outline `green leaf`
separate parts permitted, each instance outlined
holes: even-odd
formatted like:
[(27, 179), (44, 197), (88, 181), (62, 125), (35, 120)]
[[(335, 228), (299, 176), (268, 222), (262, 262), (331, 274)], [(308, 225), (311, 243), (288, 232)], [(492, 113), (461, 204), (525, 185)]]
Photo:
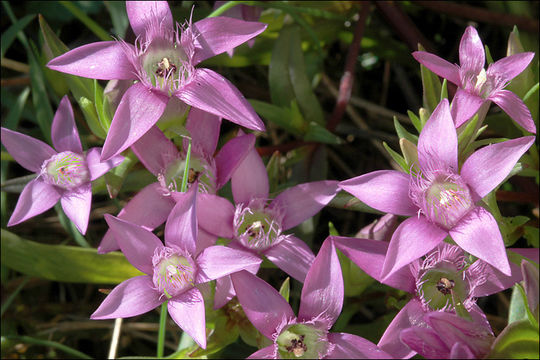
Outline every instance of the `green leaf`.
[(58, 2), (67, 9), (78, 19), (92, 31), (100, 40), (104, 41), (108, 41), (112, 40), (111, 36), (93, 20), (89, 17), (80, 9), (72, 2), (66, 1), (60, 1)]
[(25, 87), (18, 97), (14, 105), (15, 106), (11, 106), (8, 114), (3, 121), (3, 126), (9, 129), (14, 129), (16, 128), (22, 113), (30, 92), (30, 87)]
[(1, 44), (0, 53), (0, 58), (4, 58), (6, 52), (14, 41), (16, 35), (21, 31), (33, 20), (35, 16), (34, 14), (30, 14), (23, 17), (10, 26), (7, 30), (2, 33), (0, 44)]
[(112, 119), (110, 117), (109, 113), (105, 107), (104, 98), (104, 94), (103, 90), (96, 80), (94, 80), (94, 91), (95, 107), (97, 114), (99, 122), (105, 133), (108, 133)]
[(396, 131), (397, 134), (400, 139), (404, 138), (416, 145), (418, 142), (418, 136), (414, 135), (410, 133), (404, 128), (401, 125), (398, 120), (396, 116), (394, 116), (393, 121), (394, 119), (394, 124)]
[(269, 68), (269, 86), (272, 103), (280, 107), (289, 107), (291, 102), (295, 99), (294, 91), (290, 76), (288, 62), (289, 64), (290, 48), (289, 39), (294, 31), (294, 29), (290, 27), (284, 27), (281, 31), (279, 36), (273, 48)]
[[(422, 82), (423, 88), (423, 104), (425, 108), (429, 109), (431, 113), (436, 107), (438, 105), (441, 92), (441, 84), (438, 76), (422, 65), (420, 65)], [(425, 50), (419, 43), (419, 51), (425, 51)]]
[(407, 109), (407, 113), (412, 123), (418, 132), (419, 134), (423, 128), (421, 120), (411, 111)]
[(494, 62), (489, 49), (487, 45), (484, 45), (485, 50), (486, 60), (488, 65), (492, 64)]
[(442, 84), (441, 89), (440, 101), (442, 101), (444, 99), (448, 99), (447, 81), (447, 79), (444, 79)]
[(533, 326), (526, 320), (512, 322), (499, 334), (492, 346), (492, 349), (487, 358), (507, 358), (511, 359), (524, 358), (534, 359), (535, 358), (539, 358), (539, 342), (538, 329)]
[(304, 118), (322, 125), (325, 123), (322, 109), (312, 89), (311, 84), (306, 74), (306, 72), (299, 30), (297, 27), (293, 27), (289, 35), (288, 41), (290, 48), (290, 56), (288, 64), (291, 84), (299, 106), (302, 112)]
[(354, 297), (358, 296), (366, 290), (368, 286), (372, 284), (375, 280), (367, 274), (362, 270), (353, 262), (340, 251), (338, 250), (337, 252), (341, 267), (343, 276), (345, 296), (350, 297)]
[[(28, 55), (30, 66), (30, 73), (32, 93), (32, 98), (38, 124), (42, 132), (48, 143), (51, 143), (51, 127), (53, 116), (53, 111), (49, 102), (48, 93), (45, 84), (44, 77), (41, 65), (38, 60), (37, 51), (29, 51)], [(35, 50), (34, 45), (32, 50)]]
[(102, 139), (105, 139), (107, 134), (103, 128), (101, 124), (96, 111), (96, 107), (93, 102), (89, 99), (85, 97), (81, 97), (77, 100), (85, 117), (87, 123), (89, 127), (93, 134)]
[(189, 357), (200, 357), (216, 353), (228, 345), (236, 341), (239, 335), (239, 331), (238, 326), (231, 326), (228, 318), (223, 310), (218, 311), (211, 311), (207, 312), (206, 324), (206, 328), (211, 330), (210, 335), (207, 340), (207, 344), (206, 349), (200, 348), (189, 354)]
[(328, 130), (312, 120), (309, 124), (308, 130), (304, 136), (304, 141), (313, 141), (328, 144), (341, 144), (343, 141), (336, 135), (335, 135)]
[(407, 163), (403, 157), (396, 152), (390, 148), (386, 142), (383, 142), (383, 146), (391, 156), (397, 164), (399, 164), (404, 171), (408, 173), (409, 169)]
[(115, 35), (120, 38), (124, 38), (127, 28), (129, 25), (129, 20), (127, 16), (125, 3), (120, 1), (104, 1), (104, 4), (108, 11), (110, 15), (114, 30)]
[(377, 210), (370, 207), (355, 197), (341, 190), (332, 200), (328, 205), (328, 206), (340, 209), (344, 209), (354, 211), (358, 211), (370, 213), (375, 214), (384, 214)]
[(524, 229), (524, 236), (530, 246), (537, 248), (539, 247), (539, 240), (540, 236), (539, 232), (539, 228), (530, 226), (525, 226)]
[[(257, 113), (265, 119), (274, 123), (293, 135), (301, 136), (303, 132), (301, 126), (303, 123), (303, 119), (295, 118), (295, 114), (290, 109), (281, 107), (258, 100), (250, 99), (249, 102), (253, 107)], [(287, 104), (288, 107), (291, 104)]]
[(287, 277), (283, 282), (280, 288), (279, 292), (287, 302), (289, 302), (290, 288), (290, 277)]
[(135, 276), (144, 275), (140, 271), (133, 267), (120, 252), (113, 252), (102, 255), (97, 253), (96, 249), (59, 245), (47, 245), (23, 239), (8, 231), (1, 229), (1, 256), (2, 264), (21, 273), (54, 281), (82, 283), (116, 284)]
[(266, 169), (268, 174), (269, 184), (269, 192), (272, 193), (277, 191), (279, 181), (280, 163), (280, 159), (281, 157), (278, 151), (275, 151), (271, 156), (266, 166)]
[(508, 315), (508, 323), (510, 324), (514, 322), (522, 320), (527, 318), (526, 304), (526, 300), (521, 293), (518, 288), (517, 284), (513, 286)]

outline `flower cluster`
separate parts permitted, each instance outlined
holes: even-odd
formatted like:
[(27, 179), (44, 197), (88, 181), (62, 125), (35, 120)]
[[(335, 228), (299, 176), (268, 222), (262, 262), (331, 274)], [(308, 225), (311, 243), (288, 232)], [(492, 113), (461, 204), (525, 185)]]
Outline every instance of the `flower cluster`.
[[(425, 51), (412, 53), (417, 61), (459, 87), (451, 103), (444, 97), (422, 127), (408, 171), (380, 170), (342, 181), (326, 180), (299, 184), (272, 195), (267, 169), (255, 146), (257, 135), (239, 130), (234, 137), (219, 142), (222, 117), (249, 130), (264, 131), (266, 127), (239, 90), (222, 75), (196, 65), (211, 57), (231, 50), (266, 30), (265, 23), (221, 16), (182, 24), (175, 23), (169, 6), (165, 1), (126, 2), (127, 15), (136, 39), (133, 45), (121, 40), (97, 42), (76, 48), (51, 60), (46, 66), (59, 72), (99, 80), (129, 81), (117, 106), (103, 148), (83, 150), (68, 97), (62, 98), (52, 124), (52, 147), (26, 135), (2, 127), (2, 143), (17, 162), (38, 175), (23, 189), (8, 225), (16, 225), (51, 208), (60, 200), (63, 209), (82, 234), (86, 233), (91, 205), (91, 182), (124, 161), (120, 153), (131, 151), (156, 180), (135, 194), (117, 215), (104, 215), (109, 228), (98, 247), (99, 254), (120, 250), (134, 267), (144, 273), (116, 285), (90, 317), (97, 320), (138, 316), (164, 304), (175, 323), (203, 349), (207, 347), (206, 312), (222, 308), (236, 296), (247, 318), (264, 338), (260, 347), (250, 358), (408, 358), (418, 354), (430, 358), (479, 358), (488, 355), (495, 338), (486, 316), (477, 304), (477, 298), (499, 292), (539, 273), (529, 261), (521, 266), (509, 260), (509, 252), (538, 263), (538, 249), (507, 249), (496, 217), (486, 199), (502, 184), (535, 141), (535, 136), (525, 136), (475, 148), (473, 153), (462, 151), (460, 135), (475, 116), (481, 125), (492, 101), (528, 132), (537, 132), (529, 110), (518, 96), (503, 88), (531, 63), (534, 53), (514, 54), (485, 67), (485, 52), (475, 28), (467, 27), (460, 44), (460, 67)], [(337, 249), (377, 282), (408, 292), (409, 298), (376, 344), (354, 334), (330, 331), (343, 311), (345, 284)], [(373, 208), (387, 214), (382, 225), (370, 226), (361, 238), (328, 236), (315, 256), (311, 247), (291, 230), (313, 216), (330, 203), (341, 189)], [(285, 297), (257, 275), (263, 262), (269, 262), (303, 285), (297, 315)], [(179, 137), (160, 121), (172, 112), (185, 120)], [(163, 242), (153, 231), (164, 224)], [(245, 18), (256, 19), (260, 13), (250, 14), (247, 7)], [(232, 197), (221, 190), (230, 185)], [(531, 289), (539, 283), (528, 279)], [(398, 226), (397, 216), (406, 217)], [(537, 308), (538, 298), (530, 303)]]

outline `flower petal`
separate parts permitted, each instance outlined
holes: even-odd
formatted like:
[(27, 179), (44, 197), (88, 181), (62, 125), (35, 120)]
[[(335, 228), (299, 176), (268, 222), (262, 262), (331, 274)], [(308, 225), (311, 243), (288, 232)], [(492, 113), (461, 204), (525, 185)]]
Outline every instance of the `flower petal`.
[(325, 359), (391, 359), (390, 355), (379, 348), (371, 342), (359, 336), (346, 333), (328, 333), (328, 341), (335, 345), (334, 349), (330, 353), (325, 356)]
[(214, 299), (214, 310), (218, 309), (222, 307), (232, 299), (236, 294), (230, 276), (226, 276), (216, 280), (216, 285)]
[(197, 224), (196, 207), (197, 183), (194, 183), (186, 193), (173, 193), (173, 198), (177, 203), (172, 210), (167, 219), (165, 227), (165, 244), (168, 246), (175, 245), (185, 250), (190, 254), (194, 255), (196, 250), (197, 228)]
[(1, 141), (10, 155), (22, 166), (28, 170), (37, 173), (41, 172), (41, 167), (44, 161), (49, 159), (57, 153), (52, 147), (41, 141), (18, 132), (2, 127), (1, 130)]
[(158, 120), (162, 114), (168, 102), (168, 97), (162, 94), (150, 90), (141, 83), (136, 83), (129, 88), (122, 98), (111, 123), (111, 126), (104, 144), (102, 154), (102, 160), (106, 160), (116, 155), (130, 146), (149, 130)]
[(515, 94), (507, 90), (500, 90), (493, 94), (487, 98), (495, 103), (517, 123), (527, 131), (536, 134), (536, 127), (534, 121), (528, 108), (520, 98)]
[(450, 350), (442, 340), (438, 334), (433, 331), (433, 329), (414, 326), (411, 327), (407, 328), (400, 332), (399, 337), (402, 343), (406, 344), (411, 350), (416, 352), (425, 358), (430, 359), (440, 359), (449, 358)]
[(459, 68), (458, 66), (447, 61), (441, 58), (436, 55), (423, 51), (416, 51), (411, 54), (417, 61), (426, 67), (431, 71), (440, 76), (457, 85), (460, 85)]
[(272, 344), (257, 351), (250, 355), (247, 359), (277, 359), (279, 358), (277, 354), (278, 354), (277, 346), (276, 344)]
[(299, 321), (309, 321), (315, 319), (319, 320), (326, 325), (326, 329), (330, 329), (337, 319), (341, 312), (343, 306), (344, 288), (341, 266), (334, 245), (332, 241), (326, 240), (321, 247), (306, 277), (301, 295), (301, 300), (298, 315)]
[(114, 234), (122, 251), (130, 263), (139, 270), (149, 275), (153, 274), (153, 268), (152, 259), (156, 248), (162, 248), (163, 245), (160, 239), (150, 231), (128, 221), (113, 216), (105, 213), (104, 217), (107, 223)]
[(400, 341), (400, 333), (404, 330), (414, 325), (419, 326), (426, 323), (423, 320), (424, 312), (421, 303), (417, 298), (413, 298), (404, 306), (388, 326), (377, 345), (381, 349), (395, 358), (409, 358), (415, 355), (415, 351), (412, 350), (406, 345)]
[(156, 176), (165, 169), (173, 161), (180, 157), (179, 151), (174, 143), (164, 135), (164, 134), (158, 127), (154, 125), (147, 132), (131, 145), (131, 149), (141, 162), (150, 172)]
[(102, 80), (108, 80), (117, 79), (121, 80), (136, 79), (136, 70), (133, 66), (130, 58), (135, 56), (135, 49), (133, 45), (116, 41), (103, 41), (92, 43), (78, 47), (63, 54), (51, 60), (46, 66), (50, 69), (65, 73), (88, 78)]
[(261, 258), (249, 252), (230, 248), (225, 246), (216, 245), (206, 248), (197, 258), (197, 263), (199, 270), (197, 277), (197, 283), (205, 282), (226, 276), (241, 270), (255, 266), (258, 267), (262, 261)]
[(474, 94), (468, 92), (460, 88), (458, 88), (454, 97), (452, 101), (451, 111), (451, 115), (455, 124), (456, 129), (464, 124), (464, 123), (475, 115), (484, 103), (486, 100)]
[(511, 271), (506, 252), (505, 246), (497, 222), (487, 210), (481, 207), (476, 207), (466, 215), (449, 231), (452, 238), (462, 249), (490, 264), (506, 275), (511, 276)]
[(282, 225), (284, 231), (298, 225), (313, 216), (317, 213), (332, 200), (339, 191), (338, 181), (318, 181), (314, 182), (300, 184), (287, 189), (278, 195), (272, 202), (270, 206), (273, 208), (283, 209), (284, 214)]
[(239, 165), (232, 175), (231, 182), (233, 197), (236, 204), (246, 203), (255, 198), (267, 199), (269, 195), (269, 181), (265, 166), (261, 158), (254, 147), (251, 149)]
[(218, 238), (216, 235), (211, 234), (207, 232), (199, 226), (198, 233), (198, 235), (196, 243), (196, 251), (195, 256), (197, 256), (205, 249), (211, 246), (215, 245)]
[(507, 81), (510, 81), (526, 69), (534, 57), (535, 54), (532, 52), (522, 52), (505, 57), (489, 65), (486, 73), (487, 77), (496, 77), (501, 78)]
[[(148, 185), (138, 192), (124, 207), (117, 216), (120, 219), (131, 222), (151, 231), (160, 225), (164, 223), (176, 203), (169, 197), (161, 196), (161, 187), (159, 183), (153, 183)], [(111, 230), (108, 230), (101, 242), (98, 248), (98, 253), (102, 254), (119, 249), (115, 236)]]
[(160, 298), (160, 293), (154, 290), (154, 285), (150, 276), (143, 275), (128, 279), (118, 285), (112, 290), (94, 313), (89, 317), (94, 320), (121, 318), (125, 318), (139, 315), (147, 312), (155, 308), (163, 302)]
[(111, 169), (119, 165), (124, 161), (124, 157), (120, 155), (115, 156), (106, 161), (101, 162), (101, 151), (102, 149), (98, 147), (95, 147), (88, 150), (86, 154), (86, 160), (89, 172), (90, 172), (90, 180), (92, 181), (98, 178), (106, 173)]
[(435, 109), (419, 135), (418, 144), (418, 159), (422, 170), (438, 168), (442, 165), (447, 168), (452, 168), (457, 174), (458, 168), (458, 142), (455, 128), (449, 108), (448, 99), (443, 99)]
[(290, 306), (277, 290), (264, 281), (247, 271), (243, 271), (232, 274), (231, 277), (238, 299), (246, 315), (252, 324), (267, 338), (272, 339), (277, 329), (284, 321), (288, 321), (295, 318), (294, 314)]
[(392, 236), (381, 274), (382, 280), (384, 282), (399, 269), (424, 255), (438, 245), (449, 234), (437, 226), (428, 221), (424, 216), (420, 217), (411, 217), (401, 223)]
[(92, 199), (92, 190), (91, 183), (86, 183), (71, 191), (64, 191), (61, 198), (61, 205), (66, 215), (75, 225), (81, 234), (85, 235), (88, 225)]
[(449, 357), (451, 359), (475, 359), (477, 358), (468, 346), (464, 344), (460, 343), (455, 343), (452, 347)]
[(81, 154), (83, 151), (79, 136), (75, 123), (72, 106), (66, 94), (62, 99), (54, 116), (51, 128), (52, 141), (55, 148), (58, 152), (69, 151)]
[(534, 136), (528, 136), (486, 146), (478, 150), (467, 158), (462, 167), (461, 172), (461, 176), (477, 196), (477, 200), (484, 197), (501, 183), (507, 176), (521, 157), (535, 141)]
[(307, 244), (303, 241), (291, 235), (289, 235), (276, 245), (265, 251), (264, 254), (268, 259), (289, 275), (299, 281), (304, 282), (306, 275), (314, 260), (315, 256)]
[[(381, 274), (389, 243), (375, 240), (350, 238), (346, 237), (330, 236), (329, 238), (335, 243), (336, 247), (358, 266), (370, 276), (380, 282), (382, 281)], [(406, 265), (383, 282), (390, 286), (406, 291), (410, 293), (414, 293), (416, 286), (415, 279), (410, 270)]]
[(217, 195), (201, 193), (197, 195), (197, 219), (200, 227), (210, 233), (221, 237), (231, 239), (233, 236), (233, 225), (235, 209), (234, 205), (230, 203), (230, 201)]
[(511, 276), (507, 276), (497, 269), (482, 260), (478, 260), (471, 264), (465, 272), (472, 274), (476, 274), (481, 273), (483, 277), (485, 277), (486, 281), (471, 289), (471, 295), (475, 297), (481, 297), (490, 295), (502, 291), (511, 287), (516, 283), (523, 280), (520, 267), (512, 262), (509, 262), (511, 270)]
[(186, 121), (186, 129), (190, 132), (193, 147), (201, 153), (201, 155), (210, 156), (214, 155), (219, 137), (221, 122), (221, 118), (213, 114), (201, 110), (197, 108), (191, 108)]
[(175, 323), (184, 331), (193, 338), (193, 339), (198, 345), (204, 349), (206, 348), (206, 330), (205, 315), (204, 300), (200, 291), (195, 287), (173, 298), (168, 301), (168, 311)]
[(247, 134), (238, 136), (228, 141), (221, 149), (215, 158), (217, 170), (217, 188), (219, 189), (225, 185), (230, 179), (232, 175), (247, 155), (250, 150), (254, 148), (256, 137), (252, 134)]
[(162, 29), (167, 30), (173, 29), (173, 18), (167, 1), (126, 1), (126, 10), (130, 24), (134, 32), (135, 36), (144, 35), (148, 26), (153, 23), (158, 23)]
[(16, 225), (32, 217), (42, 213), (54, 206), (57, 203), (61, 196), (62, 191), (53, 185), (48, 184), (39, 179), (34, 179), (25, 186), (20, 195), (14, 210), (8, 222), (7, 226), (11, 226)]
[(220, 17), (206, 18), (193, 24), (195, 39), (195, 53), (191, 63), (195, 65), (206, 59), (227, 51), (243, 43), (256, 36), (265, 30), (268, 25), (260, 22), (250, 22), (222, 16)]
[(379, 170), (340, 182), (339, 187), (348, 192), (372, 208), (397, 215), (411, 216), (417, 214), (418, 208), (412, 202), (409, 196), (409, 175), (404, 173), (392, 170)]
[(468, 26), (465, 31), (461, 39), (459, 49), (459, 55), (461, 70), (467, 72), (479, 73), (484, 68), (485, 60), (485, 53), (483, 44), (476, 29), (472, 26)]
[(177, 91), (176, 95), (179, 99), (192, 106), (224, 118), (237, 124), (253, 130), (265, 131), (264, 124), (244, 97), (234, 85), (222, 76), (211, 70), (207, 69), (196, 69), (191, 81), (183, 87)]

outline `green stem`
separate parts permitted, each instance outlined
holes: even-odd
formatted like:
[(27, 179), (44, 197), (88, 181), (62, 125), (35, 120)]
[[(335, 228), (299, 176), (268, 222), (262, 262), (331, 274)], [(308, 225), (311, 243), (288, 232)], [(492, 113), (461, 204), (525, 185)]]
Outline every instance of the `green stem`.
[(157, 352), (157, 357), (159, 358), (163, 358), (164, 354), (165, 333), (166, 329), (167, 311), (167, 305), (168, 301), (165, 301), (161, 306), (160, 320), (159, 325), (158, 339)]
[(226, 11), (242, 3), (241, 1), (228, 1), (217, 9), (215, 10), (206, 17), (209, 18), (219, 16), (223, 14)]
[(22, 289), (28, 282), (31, 278), (28, 276), (24, 278), (24, 279), (15, 290), (7, 299), (2, 305), (1, 307), (0, 316), (3, 316), (4, 313), (9, 307), (13, 301)]

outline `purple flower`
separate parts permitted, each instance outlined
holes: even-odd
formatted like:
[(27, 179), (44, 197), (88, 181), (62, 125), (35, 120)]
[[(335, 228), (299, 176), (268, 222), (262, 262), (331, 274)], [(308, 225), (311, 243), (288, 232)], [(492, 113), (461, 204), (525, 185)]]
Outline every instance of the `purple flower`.
[(386, 170), (377, 171), (341, 182), (339, 186), (370, 206), (384, 212), (411, 217), (399, 225), (392, 237), (381, 275), (385, 279), (407, 264), (424, 255), (439, 244), (449, 235), (462, 249), (492, 265), (509, 276), (510, 270), (503, 240), (496, 221), (488, 211), (475, 204), (501, 183), (510, 172), (516, 163), (535, 140), (532, 136), (510, 140), (484, 147), (472, 154), (463, 164), (460, 171), (458, 167), (458, 145), (456, 132), (449, 110), (448, 100), (444, 99), (436, 108), (420, 134), (418, 142), (418, 158), (420, 173), (409, 175), (398, 171)]
[[(127, 220), (143, 227), (148, 230), (152, 230), (163, 223), (167, 218), (175, 203), (171, 196), (181, 184), (185, 167), (187, 140), (184, 141), (183, 151), (179, 151), (174, 143), (168, 139), (158, 127), (154, 126), (144, 135), (131, 146), (132, 150), (149, 171), (156, 176), (158, 182), (149, 185), (136, 194), (126, 205), (118, 215), (120, 219)], [(187, 119), (186, 127), (191, 136), (191, 145), (190, 167), (188, 175), (188, 188), (197, 181), (199, 192), (213, 194), (228, 182), (236, 168), (254, 145), (255, 137), (251, 134), (243, 135), (232, 139), (224, 145), (218, 153), (214, 156), (218, 140), (221, 122), (219, 117), (192, 107)], [(119, 248), (110, 229), (105, 235), (98, 248), (98, 252), (105, 253)], [(215, 243), (216, 237), (199, 228), (198, 250)]]
[[(520, 267), (515, 263), (510, 263), (511, 275), (507, 276), (494, 267), (481, 260), (471, 261), (459, 247), (445, 243), (441, 244), (422, 259), (418, 259), (383, 280), (381, 274), (390, 244), (382, 241), (330, 236), (329, 240), (334, 242), (336, 247), (369, 275), (385, 284), (415, 295), (396, 316), (380, 339), (377, 346), (396, 357), (411, 357), (418, 348), (407, 348), (399, 339), (404, 330), (414, 326), (425, 327), (431, 324), (425, 317), (434, 312), (456, 313), (456, 303), (471, 315), (474, 325), (456, 316), (432, 315), (446, 319), (457, 318), (452, 323), (459, 328), (463, 324), (469, 323), (472, 327), (478, 329), (479, 339), (493, 341), (492, 334), (484, 314), (476, 304), (476, 298), (493, 294), (509, 288), (523, 279)], [(538, 261), (538, 249), (510, 249), (521, 255)], [(484, 351), (473, 346), (469, 349), (474, 353)], [(441, 341), (447, 344), (453, 338), (449, 337)], [(432, 357), (436, 354), (425, 355), (421, 352), (425, 357)], [(425, 331), (416, 329), (412, 333)], [(490, 336), (485, 335), (488, 328)], [(452, 349), (452, 344), (447, 348)], [(476, 341), (474, 337), (470, 341)]]
[(68, 98), (64, 95), (52, 122), (51, 135), (55, 149), (41, 141), (20, 133), (2, 127), (1, 131), (3, 144), (16, 161), (25, 168), (37, 174), (37, 178), (29, 182), (22, 191), (8, 225), (12, 226), (18, 224), (51, 208), (60, 200), (63, 209), (69, 219), (71, 219), (81, 233), (85, 235), (88, 224), (92, 197), (91, 182), (118, 165), (123, 161), (123, 157), (117, 156), (105, 162), (100, 161), (101, 148), (92, 148), (84, 154), (74, 119), (72, 108)]
[(524, 70), (534, 57), (534, 53), (527, 52), (511, 55), (489, 65), (487, 71), (484, 69), (485, 61), (485, 51), (481, 40), (475, 28), (470, 25), (465, 31), (460, 43), (459, 52), (460, 66), (451, 63), (433, 54), (421, 51), (413, 52), (413, 57), (423, 65), (438, 75), (457, 85), (458, 89), (452, 102), (452, 113), (456, 128), (460, 126), (477, 112), (483, 104), (493, 101), (501, 108), (516, 122), (526, 130), (532, 133), (536, 133), (536, 127), (528, 109), (521, 99), (511, 92), (504, 89), (510, 81)]
[[(201, 194), (198, 215), (201, 228), (213, 235), (233, 240), (228, 246), (242, 249), (267, 258), (292, 277), (302, 282), (315, 256), (305, 242), (291, 235), (282, 232), (298, 225), (315, 214), (331, 201), (338, 191), (337, 181), (321, 181), (301, 184), (285, 190), (274, 199), (269, 202), (269, 182), (267, 172), (262, 160), (254, 147), (247, 155), (232, 174), (231, 183), (235, 206), (226, 199), (213, 194)], [(218, 280), (216, 288), (216, 305), (218, 309), (234, 296), (233, 288), (226, 278)], [(251, 272), (255, 272), (259, 269), (255, 268)]]
[(197, 286), (207, 282), (260, 263), (260, 259), (246, 252), (221, 246), (210, 246), (196, 256), (197, 227), (196, 212), (196, 191), (193, 187), (188, 192), (176, 194), (177, 202), (167, 220), (165, 228), (165, 245), (151, 232), (139, 226), (108, 214), (105, 215), (105, 219), (114, 233), (122, 251), (128, 260), (138, 269), (146, 274), (126, 280), (113, 289), (96, 311), (91, 315), (91, 319), (106, 319), (132, 317), (150, 311), (168, 299), (168, 310), (175, 323), (193, 338), (202, 348), (206, 348), (205, 312), (203, 296)]
[(361, 358), (389, 358), (389, 355), (367, 340), (355, 335), (344, 333), (330, 333), (329, 331), (340, 314), (343, 305), (344, 287), (340, 264), (332, 241), (328, 241), (323, 244), (306, 277), (302, 292), (298, 316), (295, 316), (289, 304), (274, 288), (254, 275), (246, 271), (236, 273), (231, 276), (238, 299), (246, 315), (251, 322), (263, 335), (274, 343), (255, 352), (249, 358)]
[(491, 346), (495, 338), (488, 322), (483, 319), (466, 320), (454, 314), (445, 312), (431, 312), (424, 315), (421, 323), (403, 330), (399, 335), (400, 340), (417, 353), (426, 358), (437, 359), (477, 359), (484, 358), (490, 351)]
[(266, 24), (255, 22), (248, 22), (225, 17), (217, 17), (200, 20), (192, 25), (189, 21), (182, 29), (178, 24), (174, 25), (170, 9), (166, 1), (127, 1), (126, 8), (129, 20), (136, 37), (135, 46), (121, 41), (104, 41), (81, 46), (51, 60), (47, 66), (54, 70), (85, 77), (106, 80), (135, 80), (123, 96), (116, 111), (104, 145), (102, 158), (106, 159), (126, 149), (148, 131), (162, 115), (171, 98), (176, 98), (189, 105), (225, 118), (251, 129), (264, 130), (264, 125), (253, 109), (236, 88), (225, 78), (209, 69), (198, 69), (194, 67), (203, 60), (228, 50), (248, 40), (265, 30)]

